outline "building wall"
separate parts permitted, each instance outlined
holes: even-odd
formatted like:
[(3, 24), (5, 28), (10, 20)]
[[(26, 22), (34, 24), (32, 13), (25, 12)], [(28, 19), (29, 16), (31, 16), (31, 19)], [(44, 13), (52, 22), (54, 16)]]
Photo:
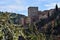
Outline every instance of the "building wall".
[(21, 18), (21, 24), (24, 25), (26, 24), (26, 18)]

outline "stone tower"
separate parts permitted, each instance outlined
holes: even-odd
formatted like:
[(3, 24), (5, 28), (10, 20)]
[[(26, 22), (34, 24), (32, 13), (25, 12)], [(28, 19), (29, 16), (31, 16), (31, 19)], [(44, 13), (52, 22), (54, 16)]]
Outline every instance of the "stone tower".
[(32, 22), (34, 22), (38, 20), (38, 7), (29, 7), (28, 10), (28, 17), (30, 17)]
[(38, 15), (38, 7), (29, 7), (28, 10), (28, 15), (29, 17), (33, 17)]

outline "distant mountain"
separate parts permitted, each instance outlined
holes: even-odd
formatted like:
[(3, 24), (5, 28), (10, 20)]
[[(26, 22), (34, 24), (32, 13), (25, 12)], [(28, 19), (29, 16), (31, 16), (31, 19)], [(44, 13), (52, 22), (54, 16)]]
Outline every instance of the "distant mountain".
[[(0, 12), (0, 16), (4, 14), (9, 15), (10, 20), (7, 21), (10, 21), (14, 24), (21, 24), (21, 18), (27, 17), (27, 16), (20, 14), (15, 13), (5, 12)], [(3, 15), (3, 17), (4, 17), (4, 16)]]

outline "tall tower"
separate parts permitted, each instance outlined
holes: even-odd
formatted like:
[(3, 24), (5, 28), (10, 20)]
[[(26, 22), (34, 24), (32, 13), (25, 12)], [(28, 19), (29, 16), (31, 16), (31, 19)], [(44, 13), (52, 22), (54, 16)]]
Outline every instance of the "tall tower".
[(30, 17), (32, 22), (36, 22), (38, 19), (38, 7), (29, 7), (28, 10), (28, 17)]
[(36, 22), (38, 19), (38, 7), (29, 7), (28, 10), (28, 17), (32, 18), (31, 19), (31, 22)]
[(38, 15), (38, 7), (29, 7), (28, 10), (28, 16), (30, 17), (34, 17)]

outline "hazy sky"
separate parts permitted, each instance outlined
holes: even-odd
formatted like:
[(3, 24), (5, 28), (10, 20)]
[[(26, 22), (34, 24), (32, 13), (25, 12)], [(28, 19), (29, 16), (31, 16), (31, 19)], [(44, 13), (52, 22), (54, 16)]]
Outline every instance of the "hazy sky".
[(4, 11), (5, 13), (5, 11), (18, 13), (20, 14), (27, 15), (28, 13), (28, 7), (32, 6), (35, 7), (33, 6), (39, 7), (39, 10), (45, 10), (54, 8), (57, 3), (60, 8), (60, 4), (59, 6), (60, 2), (60, 0), (0, 0), (0, 11)]

